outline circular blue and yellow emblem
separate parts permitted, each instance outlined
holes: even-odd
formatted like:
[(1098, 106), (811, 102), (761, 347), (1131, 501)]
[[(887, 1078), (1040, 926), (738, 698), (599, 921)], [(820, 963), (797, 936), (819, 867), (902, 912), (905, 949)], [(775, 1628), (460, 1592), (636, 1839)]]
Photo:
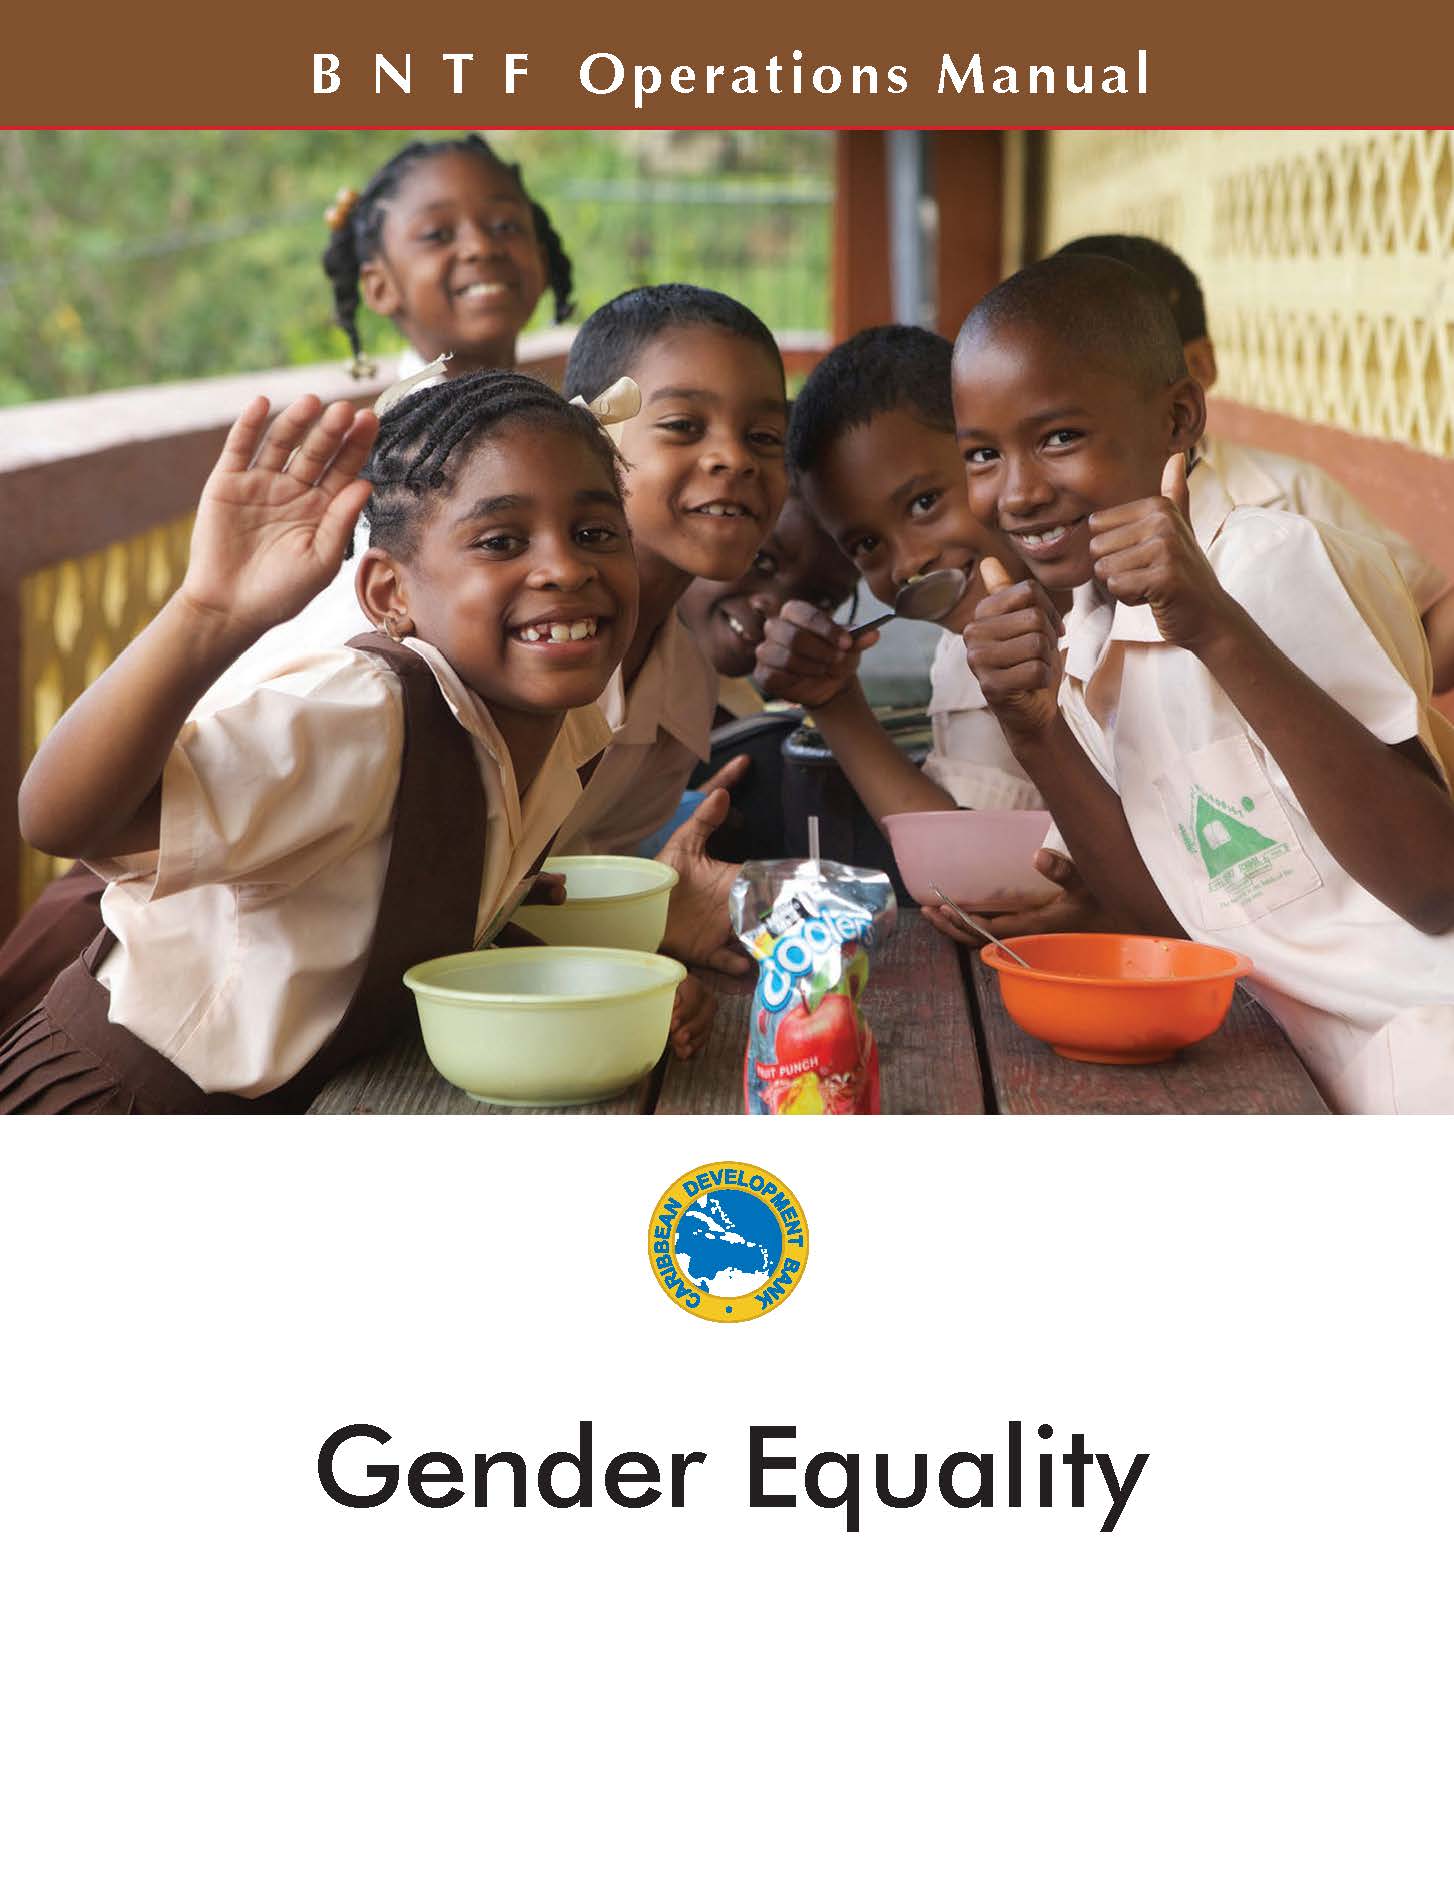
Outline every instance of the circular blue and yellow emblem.
[(728, 1324), (756, 1320), (773, 1310), (796, 1289), (808, 1261), (808, 1230), (804, 1213), (794, 1193), (772, 1173), (747, 1163), (706, 1164), (685, 1173), (668, 1188), (654, 1209), (648, 1235), (649, 1259), (659, 1286), (677, 1305), (697, 1318)]

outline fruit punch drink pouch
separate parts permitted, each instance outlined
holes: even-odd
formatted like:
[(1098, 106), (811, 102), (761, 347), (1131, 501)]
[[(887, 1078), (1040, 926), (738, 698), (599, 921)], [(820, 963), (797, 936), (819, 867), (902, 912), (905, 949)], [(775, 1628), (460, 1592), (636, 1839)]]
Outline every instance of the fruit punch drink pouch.
[(891, 934), (897, 910), (887, 875), (827, 861), (772, 861), (746, 863), (731, 890), (730, 909), (734, 929), (758, 962), (758, 980), (752, 1007), (744, 1072), (746, 1114), (866, 1114), (880, 1111), (877, 1044), (859, 1008), (869, 969), (868, 952)]

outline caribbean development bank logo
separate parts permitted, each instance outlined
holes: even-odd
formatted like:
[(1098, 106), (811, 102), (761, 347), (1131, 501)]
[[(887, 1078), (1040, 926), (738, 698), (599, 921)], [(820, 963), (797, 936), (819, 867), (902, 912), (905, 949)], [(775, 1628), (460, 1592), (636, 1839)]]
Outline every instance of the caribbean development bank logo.
[(799, 1283), (808, 1260), (808, 1228), (796, 1195), (769, 1172), (745, 1163), (700, 1166), (684, 1174), (663, 1194), (654, 1211), (648, 1234), (649, 1258), (659, 1285), (676, 1304), (699, 1319), (730, 1323), (757, 1319), (776, 1308)]

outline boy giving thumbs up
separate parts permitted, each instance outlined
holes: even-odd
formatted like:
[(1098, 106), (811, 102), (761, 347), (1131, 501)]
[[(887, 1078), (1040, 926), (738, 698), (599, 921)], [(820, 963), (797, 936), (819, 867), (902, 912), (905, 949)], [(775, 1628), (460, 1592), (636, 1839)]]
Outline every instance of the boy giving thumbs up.
[[(987, 295), (965, 323), (955, 354), (955, 424), (978, 520), (1011, 536), (1035, 578), (991, 587), (965, 636), (969, 661), (1019, 761), (1042, 793), (1104, 926), (1192, 935), (1250, 956), (1253, 991), (1278, 1016), (1335, 1108), (1454, 1110), (1454, 814), (1444, 765), (1454, 753), (1454, 730), (1430, 710), (1428, 663), (1414, 606), (1385, 548), (1294, 515), (1199, 501), (1200, 530), (1189, 522), (1186, 479), (1208, 474), (1193, 454), (1205, 420), (1201, 389), (1185, 375), (1169, 314), (1133, 271), (1093, 256), (1040, 262)], [(1074, 589), (1069, 612), (1058, 622), (1047, 590)]]

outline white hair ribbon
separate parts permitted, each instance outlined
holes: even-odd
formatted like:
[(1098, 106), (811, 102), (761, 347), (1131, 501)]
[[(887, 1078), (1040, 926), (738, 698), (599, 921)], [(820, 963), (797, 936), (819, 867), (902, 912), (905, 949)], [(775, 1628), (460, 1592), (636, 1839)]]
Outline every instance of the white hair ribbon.
[(445, 369), (454, 354), (447, 352), (440, 355), (427, 366), (389, 387), (375, 402), (373, 409), (375, 414), (381, 417), (394, 405), (415, 391), (443, 380), (447, 375)]
[(578, 395), (570, 403), (590, 412), (610, 435), (613, 442), (619, 444), (619, 427), (639, 413), (642, 401), (639, 385), (630, 376), (622, 376), (597, 397), (589, 401)]

